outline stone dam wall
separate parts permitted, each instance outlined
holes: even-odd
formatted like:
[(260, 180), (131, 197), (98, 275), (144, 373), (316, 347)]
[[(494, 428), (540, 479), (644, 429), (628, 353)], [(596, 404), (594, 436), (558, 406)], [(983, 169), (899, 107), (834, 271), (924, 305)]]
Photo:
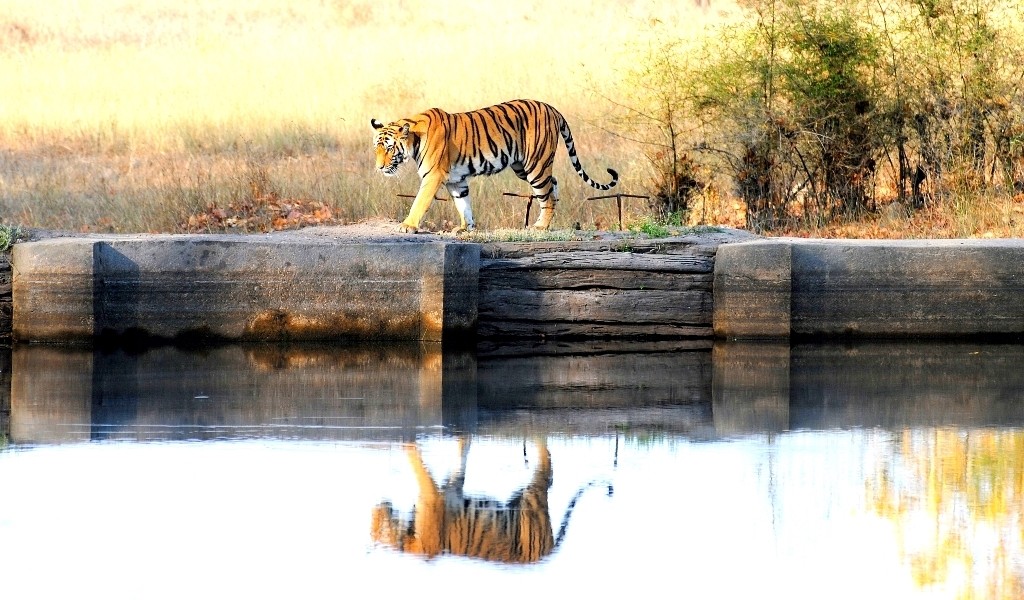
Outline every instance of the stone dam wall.
[(184, 340), (258, 341), (415, 340), (465, 345), (505, 339), (786, 339), (792, 337), (934, 338), (955, 337), (1017, 337), (1024, 334), (1024, 240), (851, 241), (762, 238), (735, 231), (664, 239), (474, 244), (432, 236), (347, 236), (343, 230), (255, 236), (177, 235), (66, 237), (16, 244), (8, 272), (0, 262), (0, 331), (16, 342), (88, 343), (100, 337), (171, 341)]

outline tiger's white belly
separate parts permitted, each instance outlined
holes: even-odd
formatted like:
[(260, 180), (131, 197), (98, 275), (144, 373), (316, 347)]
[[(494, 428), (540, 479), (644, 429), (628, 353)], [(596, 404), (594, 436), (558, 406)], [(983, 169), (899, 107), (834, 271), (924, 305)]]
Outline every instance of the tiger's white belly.
[(468, 177), (470, 170), (468, 166), (453, 166), (449, 172), (447, 180), (447, 183), (459, 183), (463, 181)]
[(501, 171), (509, 165), (503, 164), (500, 157), (493, 157), (485, 156), (483, 160), (470, 163), (454, 165), (449, 172), (447, 183), (459, 183), (472, 176), (485, 175), (490, 175)]

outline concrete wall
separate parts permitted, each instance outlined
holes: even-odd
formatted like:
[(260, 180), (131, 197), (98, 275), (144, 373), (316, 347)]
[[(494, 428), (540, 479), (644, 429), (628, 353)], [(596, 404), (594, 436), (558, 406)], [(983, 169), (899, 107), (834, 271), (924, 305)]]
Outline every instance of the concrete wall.
[(247, 236), (126, 236), (106, 238), (62, 238), (15, 245), (13, 256), (13, 338), (19, 341), (82, 342), (106, 335), (162, 339), (203, 338), (268, 341), (359, 340), (424, 340), (472, 344), (478, 339), (787, 338), (791, 336), (888, 338), (1024, 336), (1024, 240), (955, 240), (891, 241), (755, 239), (728, 234), (718, 238), (699, 236), (625, 248), (575, 242), (483, 246), (433, 238), (345, 242), (343, 238)]
[(115, 239), (62, 238), (15, 245), (13, 256), (13, 338), (20, 341), (84, 342), (103, 335), (166, 339), (282, 340), (373, 339), (447, 341), (471, 338), (476, 328), (479, 249), (477, 245), (442, 243), (340, 243), (310, 239), (298, 241), (232, 236), (141, 236)]
[(792, 336), (896, 338), (1024, 335), (1024, 240), (937, 240), (893, 241), (770, 239), (720, 246), (716, 262), (714, 284), (714, 335), (725, 338), (772, 338)]

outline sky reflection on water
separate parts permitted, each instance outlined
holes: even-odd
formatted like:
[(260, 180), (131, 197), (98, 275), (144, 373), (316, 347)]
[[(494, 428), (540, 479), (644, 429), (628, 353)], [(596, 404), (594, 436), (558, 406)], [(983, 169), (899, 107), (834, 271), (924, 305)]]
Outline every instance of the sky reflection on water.
[[(229, 347), (197, 354), (167, 348), (134, 355), (52, 349), (15, 349), (6, 445), (0, 448), (0, 577), (11, 598), (346, 597), (357, 595), (596, 597), (664, 593), (681, 597), (886, 598), (1017, 598), (1023, 580), (1024, 443), (1019, 346), (875, 344), (852, 347), (736, 345), (626, 353), (539, 349), (507, 356), (444, 356), (435, 348), (270, 350)], [(506, 504), (536, 476), (541, 439), (550, 450), (552, 482), (546, 497), (553, 538), (577, 493), (560, 546), (531, 564), (401, 552), (371, 537), (374, 512), (386, 500), (407, 524), (421, 499), (410, 451), (416, 447), (437, 486), (462, 469), (458, 433), (469, 441), (462, 498)]]

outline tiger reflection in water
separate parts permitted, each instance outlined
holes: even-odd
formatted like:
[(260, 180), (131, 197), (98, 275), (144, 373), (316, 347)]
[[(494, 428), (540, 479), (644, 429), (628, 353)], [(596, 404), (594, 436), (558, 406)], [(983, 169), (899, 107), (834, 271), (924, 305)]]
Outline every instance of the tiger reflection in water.
[[(568, 506), (556, 540), (553, 532), (548, 503), (548, 490), (552, 483), (552, 471), (550, 455), (545, 439), (536, 441), (539, 457), (530, 483), (504, 503), (491, 498), (467, 497), (462, 493), (470, 441), (467, 436), (459, 439), (460, 466), (440, 488), (423, 462), (419, 448), (414, 444), (405, 445), (408, 458), (417, 478), (419, 493), (412, 519), (408, 520), (398, 516), (389, 502), (383, 502), (373, 509), (371, 535), (374, 541), (403, 551), (432, 557), (445, 553), (510, 563), (530, 563), (539, 561), (557, 548), (563, 538), (571, 511), (583, 491), (597, 481), (580, 488)], [(612, 494), (612, 487), (608, 484), (608, 494)]]

